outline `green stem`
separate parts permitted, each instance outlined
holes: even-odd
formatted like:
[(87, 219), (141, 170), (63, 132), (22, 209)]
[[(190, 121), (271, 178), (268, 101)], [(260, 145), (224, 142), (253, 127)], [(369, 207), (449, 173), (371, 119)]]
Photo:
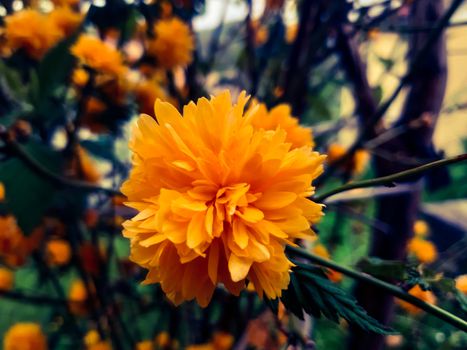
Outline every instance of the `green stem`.
[(317, 202), (321, 202), (333, 195), (353, 189), (360, 188), (372, 187), (380, 185), (388, 185), (394, 187), (396, 182), (409, 178), (427, 171), (436, 168), (460, 162), (467, 160), (467, 154), (463, 154), (454, 157), (440, 160), (425, 164), (421, 166), (400, 172), (386, 176), (372, 179), (348, 183), (340, 187), (331, 190), (313, 198)]
[(384, 290), (392, 295), (413, 305), (427, 312), (444, 321), (465, 332), (467, 332), (467, 322), (443, 309), (431, 304), (427, 303), (420, 299), (406, 292), (402, 289), (398, 287), (386, 282), (373, 277), (367, 274), (359, 272), (350, 268), (340, 265), (333, 261), (325, 259), (308, 252), (303, 249), (289, 246), (287, 246), (287, 251), (295, 255), (308, 260), (318, 265), (323, 266), (342, 273), (345, 275)]
[(57, 185), (78, 189), (87, 192), (101, 192), (110, 195), (121, 195), (121, 192), (115, 189), (97, 186), (87, 182), (65, 178), (50, 171), (27, 153), (20, 144), (10, 138), (6, 132), (4, 133), (0, 133), (0, 137), (5, 143), (12, 155), (13, 155), (20, 159), (27, 166), (38, 175), (51, 182)]

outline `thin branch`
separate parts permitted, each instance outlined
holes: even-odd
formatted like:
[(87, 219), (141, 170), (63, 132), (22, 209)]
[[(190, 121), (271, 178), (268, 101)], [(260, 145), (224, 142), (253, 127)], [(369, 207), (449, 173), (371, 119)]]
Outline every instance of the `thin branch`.
[(433, 169), (467, 160), (467, 154), (463, 154), (461, 155), (436, 161), (411, 169), (386, 176), (372, 179), (348, 183), (340, 187), (333, 189), (315, 197), (314, 200), (320, 202), (333, 195), (353, 189), (370, 187), (382, 185), (394, 186), (395, 183)]
[(463, 331), (467, 331), (467, 322), (443, 309), (431, 304), (427, 303), (408, 293), (398, 287), (386, 282), (373, 277), (367, 274), (359, 272), (350, 268), (341, 265), (333, 261), (319, 257), (300, 248), (287, 246), (287, 252), (308, 260), (318, 265), (323, 266), (342, 273), (347, 276), (365, 283), (372, 285), (381, 289), (400, 299), (405, 301), (425, 311), (442, 320)]

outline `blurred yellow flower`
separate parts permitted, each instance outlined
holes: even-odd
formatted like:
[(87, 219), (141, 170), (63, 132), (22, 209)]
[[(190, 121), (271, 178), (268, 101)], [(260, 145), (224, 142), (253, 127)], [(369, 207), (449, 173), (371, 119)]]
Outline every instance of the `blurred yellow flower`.
[(52, 0), (52, 4), (53, 3), (55, 7), (68, 6), (74, 6), (79, 4), (81, 0)]
[(438, 256), (436, 246), (432, 242), (425, 240), (421, 238), (415, 237), (410, 240), (408, 244), (408, 249), (407, 247), (409, 253), (414, 255), (420, 262), (429, 264), (436, 260)]
[[(436, 304), (436, 298), (434, 294), (430, 291), (423, 291), (419, 285), (416, 285), (409, 290), (409, 294), (410, 294), (428, 303), (432, 304)], [(415, 306), (407, 302), (403, 301), (399, 299), (396, 299), (398, 304), (404, 309), (408, 312), (414, 315), (419, 314), (423, 311), (422, 310)]]
[(98, 38), (90, 35), (81, 35), (76, 43), (72, 46), (71, 51), (72, 54), (77, 57), (81, 64), (88, 66), (98, 72), (118, 76), (124, 74), (128, 68), (123, 64), (123, 59), (119, 51), (118, 51), (113, 47), (102, 41)]
[(141, 113), (152, 114), (154, 113), (154, 102), (158, 99), (165, 101), (171, 102), (173, 104), (174, 102), (159, 83), (154, 80), (143, 80), (137, 84), (134, 88), (135, 97)]
[(83, 14), (76, 12), (72, 10), (68, 7), (58, 7), (51, 12), (48, 16), (49, 21), (50, 21), (64, 33), (62, 35), (69, 36), (75, 32), (78, 28), (84, 18)]
[(71, 284), (68, 296), (70, 309), (74, 314), (78, 315), (82, 315), (86, 314), (88, 310), (87, 303), (88, 296), (88, 292), (84, 283), (82, 280), (74, 280)]
[(285, 39), (286, 43), (290, 44), (294, 42), (297, 36), (298, 32), (298, 24), (294, 23), (296, 24), (292, 24), (286, 27)]
[(101, 338), (97, 330), (93, 329), (87, 332), (84, 338), (84, 344), (87, 346), (85, 347), (89, 347), (98, 343), (99, 341), (100, 343)]
[(164, 349), (170, 346), (171, 345), (171, 341), (169, 333), (165, 331), (163, 331), (156, 336), (154, 341), (157, 349)]
[(54, 239), (47, 242), (46, 249), (46, 257), (49, 264), (52, 265), (61, 266), (66, 264), (70, 261), (71, 255), (71, 249), (70, 245), (66, 240), (60, 239)]
[(203, 344), (198, 344), (190, 345), (185, 348), (185, 350), (216, 350), (213, 345), (214, 344), (209, 343), (205, 343)]
[(456, 286), (456, 287), (459, 291), (467, 295), (467, 274), (466, 274), (458, 276), (455, 280)]
[(138, 342), (136, 345), (136, 350), (154, 350), (154, 343), (150, 340), (146, 340), (144, 341)]
[(13, 272), (9, 269), (8, 268), (0, 267), (0, 290), (10, 290), (13, 288), (14, 280), (14, 276)]
[[(368, 152), (363, 149), (358, 149), (354, 154), (352, 158), (339, 166), (341, 169), (354, 175), (362, 174), (366, 167), (370, 157)], [(329, 145), (327, 152), (327, 162), (332, 165), (337, 162), (347, 153), (347, 149), (342, 146), (334, 143)]]
[(24, 261), (28, 251), (27, 241), (13, 216), (10, 215), (6, 216), (0, 216), (0, 259), (6, 263), (14, 266), (21, 265)]
[(281, 104), (268, 111), (266, 106), (264, 104), (260, 104), (251, 108), (251, 122), (254, 127), (258, 129), (271, 130), (275, 130), (279, 127), (287, 132), (286, 141), (292, 143), (292, 147), (296, 148), (305, 146), (310, 147), (314, 147), (314, 142), (312, 136), (312, 129), (299, 125), (299, 120), (295, 117), (291, 115), (291, 109), (289, 105)]
[(73, 71), (72, 80), (73, 84), (74, 84), (79, 87), (84, 87), (88, 81), (89, 79), (89, 75), (87, 71), (83, 68), (78, 68)]
[(86, 150), (80, 146), (77, 149), (78, 167), (77, 171), (80, 177), (89, 182), (96, 183), (100, 181), (101, 175), (97, 169), (95, 163), (90, 156)]
[(5, 198), (5, 188), (2, 182), (0, 182), (0, 201), (3, 201)]
[(45, 336), (42, 332), (40, 325), (35, 323), (16, 323), (5, 333), (3, 341), (3, 349), (6, 350), (33, 349), (34, 350), (47, 350), (47, 340)]
[(35, 59), (41, 59), (47, 51), (59, 41), (63, 36), (63, 32), (54, 22), (49, 20), (48, 17), (35, 10), (28, 9), (13, 13), (5, 17), (5, 35), (8, 47), (13, 50), (22, 49), (31, 57)]
[(228, 350), (232, 349), (234, 342), (234, 336), (226, 332), (218, 331), (213, 334), (212, 339), (212, 344), (214, 349), (217, 350)]
[(421, 237), (425, 237), (428, 235), (429, 231), (429, 227), (425, 220), (416, 220), (414, 224), (413, 230), (415, 235), (416, 236)]
[(174, 18), (160, 20), (155, 23), (154, 28), (154, 39), (147, 40), (147, 52), (148, 56), (156, 58), (159, 65), (164, 68), (171, 69), (180, 66), (185, 66), (192, 62), (194, 46), (194, 39), (187, 24), (180, 19), (173, 17)]
[(258, 294), (262, 297), (264, 293), (271, 299), (277, 298), (288, 285), (291, 263), (285, 255), (285, 244), (299, 238), (310, 238), (313, 234), (309, 225), (318, 221), (322, 215), (322, 206), (308, 199), (314, 192), (311, 182), (323, 171), (322, 163), (325, 157), (307, 147), (292, 149), (284, 130), (256, 130), (251, 124), (251, 117), (243, 112), (247, 99), (245, 93), (241, 94), (236, 105), (232, 105), (230, 93), (226, 91), (210, 100), (203, 98), (184, 107), (183, 118), (172, 105), (157, 100), (155, 106), (155, 118), (142, 114), (133, 131), (130, 147), (133, 152), (133, 167), (129, 179), (122, 185), (122, 191), (128, 198), (128, 205), (136, 209), (141, 213), (124, 223), (124, 236), (131, 240), (131, 259), (149, 270), (145, 283), (160, 283), (167, 296), (176, 304), (193, 299), (203, 306), (208, 305), (217, 284), (223, 284), (231, 293), (238, 295), (244, 287), (247, 279), (253, 283)]
[(110, 342), (106, 341), (99, 341), (99, 342), (88, 347), (87, 348), (86, 350), (112, 350), (112, 346), (111, 346)]

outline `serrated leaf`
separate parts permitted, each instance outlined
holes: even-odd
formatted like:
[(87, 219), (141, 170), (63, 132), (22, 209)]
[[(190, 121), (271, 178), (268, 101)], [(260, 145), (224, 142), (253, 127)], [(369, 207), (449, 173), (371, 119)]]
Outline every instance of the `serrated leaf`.
[(286, 308), (298, 317), (303, 317), (303, 310), (319, 318), (322, 315), (336, 323), (342, 318), (355, 325), (367, 331), (383, 334), (392, 334), (395, 332), (388, 327), (381, 324), (367, 313), (357, 302), (354, 298), (329, 280), (323, 270), (314, 266), (305, 265), (298, 263), (293, 270), (291, 277), (291, 282), (287, 290), (284, 291), (281, 300)]
[[(16, 218), (19, 225), (25, 234), (30, 234), (31, 232), (41, 220), (42, 216), (52, 202), (56, 191), (55, 186), (35, 173), (19, 159), (15, 158), (11, 158), (1, 163), (0, 170), (0, 181), (5, 185), (5, 203), (7, 208)], [(60, 168), (61, 162), (61, 158), (58, 153), (43, 145), (36, 142), (31, 141), (23, 147), (28, 153), (32, 157), (43, 166), (56, 173)]]

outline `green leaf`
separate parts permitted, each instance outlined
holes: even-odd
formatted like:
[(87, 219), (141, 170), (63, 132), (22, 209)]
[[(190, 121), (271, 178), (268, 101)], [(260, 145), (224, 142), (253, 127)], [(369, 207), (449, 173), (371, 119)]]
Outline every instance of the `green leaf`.
[[(30, 234), (33, 229), (39, 224), (44, 212), (47, 210), (53, 199), (57, 189), (52, 184), (36, 174), (20, 160), (16, 158), (11, 158), (1, 163), (0, 171), (0, 181), (5, 185), (5, 203), (7, 208), (16, 218), (20, 227), (26, 235)], [(58, 172), (61, 165), (61, 158), (58, 153), (43, 145), (34, 141), (30, 141), (24, 148), (29, 154), (33, 158), (51, 171)]]
[(408, 264), (404, 262), (400, 261), (385, 260), (373, 257), (366, 257), (358, 262), (357, 266), (361, 271), (372, 275), (379, 278), (391, 279), (395, 279), (401, 281), (409, 279), (409, 270), (415, 269), (415, 266), (412, 264)]
[(373, 318), (359, 305), (355, 299), (329, 280), (322, 269), (315, 266), (298, 264), (293, 270), (291, 277), (291, 282), (287, 290), (284, 291), (281, 300), (286, 308), (298, 317), (303, 318), (303, 310), (319, 319), (322, 315), (336, 323), (342, 318), (355, 325), (367, 331), (382, 334), (391, 334), (395, 333), (393, 330), (381, 324)]

